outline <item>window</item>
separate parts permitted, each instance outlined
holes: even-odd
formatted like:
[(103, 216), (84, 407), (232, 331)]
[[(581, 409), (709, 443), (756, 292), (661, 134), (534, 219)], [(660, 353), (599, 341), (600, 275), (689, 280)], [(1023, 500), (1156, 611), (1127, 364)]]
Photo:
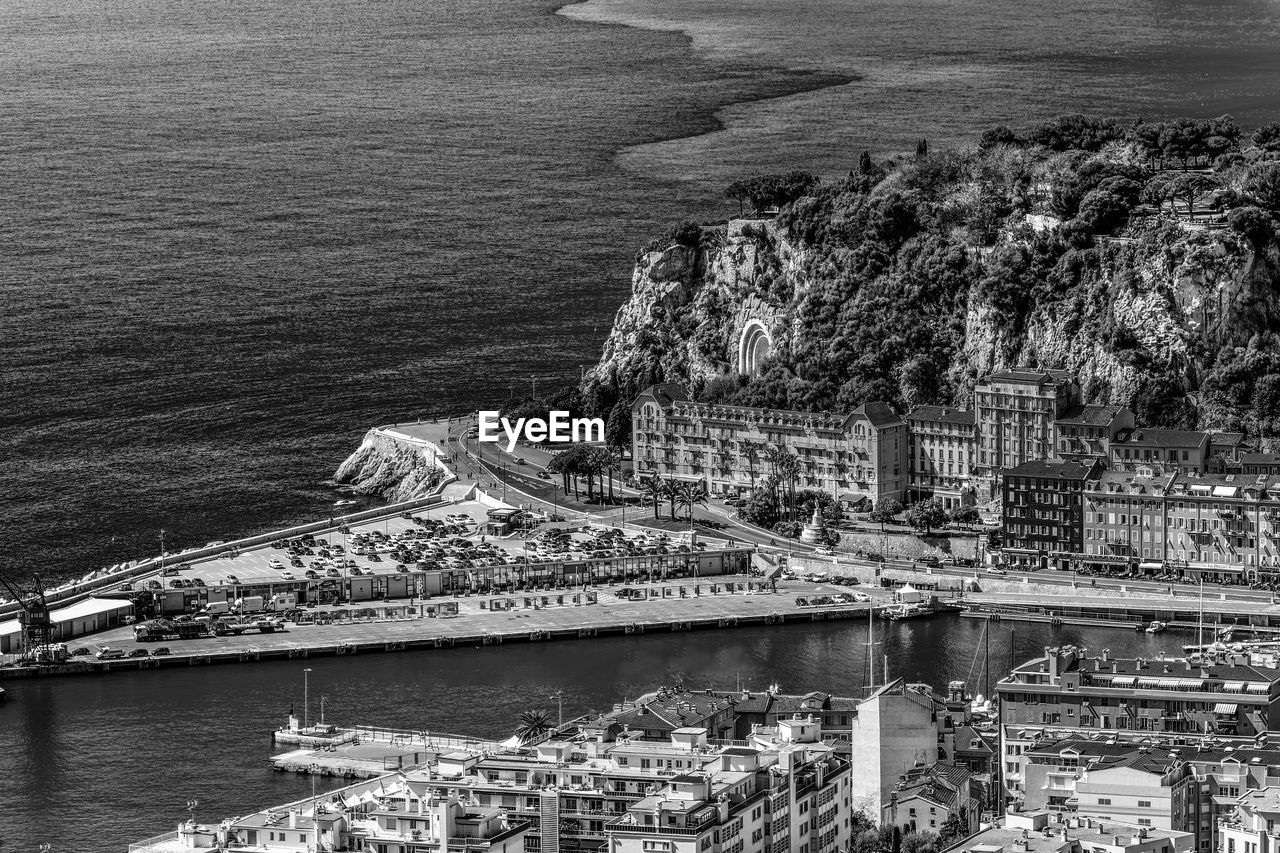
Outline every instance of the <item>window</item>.
[(1098, 805), (1111, 805), (1112, 803), (1111, 798), (1098, 798)]
[(1152, 802), (1148, 800), (1138, 800), (1137, 804), (1139, 808), (1151, 808)]

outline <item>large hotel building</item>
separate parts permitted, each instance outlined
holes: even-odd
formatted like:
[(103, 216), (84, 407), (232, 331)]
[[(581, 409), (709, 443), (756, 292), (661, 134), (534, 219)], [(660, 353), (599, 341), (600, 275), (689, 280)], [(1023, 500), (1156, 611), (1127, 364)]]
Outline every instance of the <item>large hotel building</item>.
[(867, 403), (848, 413), (819, 413), (727, 406), (694, 402), (678, 384), (655, 385), (639, 395), (633, 406), (633, 461), (636, 477), (656, 476), (703, 483), (712, 493), (746, 493), (771, 472), (766, 452), (769, 447), (785, 447), (798, 458), (801, 468), (797, 487), (824, 491), (849, 506), (890, 498), (905, 499), (908, 481), (908, 436), (906, 423), (884, 403)]

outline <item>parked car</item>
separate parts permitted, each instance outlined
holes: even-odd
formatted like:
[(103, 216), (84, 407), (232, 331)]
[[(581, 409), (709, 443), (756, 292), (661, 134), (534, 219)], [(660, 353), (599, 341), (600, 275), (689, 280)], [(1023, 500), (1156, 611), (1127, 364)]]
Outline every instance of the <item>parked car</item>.
[(304, 574), (305, 577), (309, 579), (316, 579), (320, 577), (317, 571), (311, 569), (307, 569)]
[(548, 472), (544, 471), (539, 471), (537, 474), (537, 478), (545, 480), (550, 480), (551, 476)]
[(150, 652), (144, 648), (137, 648), (130, 651), (127, 656), (129, 658), (135, 658), (150, 657)]
[(227, 583), (232, 584), (237, 584), (239, 583), (237, 575), (231, 574), (227, 576)]
[(160, 656), (167, 656), (171, 654), (170, 648), (162, 646), (152, 650), (151, 654), (153, 657)]
[(994, 575), (1007, 575), (1007, 571), (997, 567), (992, 567), (987, 568), (986, 573)]
[(97, 653), (95, 657), (100, 660), (113, 660), (122, 659), (126, 656), (123, 650), (117, 649), (103, 648)]
[(70, 654), (74, 657), (87, 656), (91, 655), (91, 650), (86, 647), (76, 647)]

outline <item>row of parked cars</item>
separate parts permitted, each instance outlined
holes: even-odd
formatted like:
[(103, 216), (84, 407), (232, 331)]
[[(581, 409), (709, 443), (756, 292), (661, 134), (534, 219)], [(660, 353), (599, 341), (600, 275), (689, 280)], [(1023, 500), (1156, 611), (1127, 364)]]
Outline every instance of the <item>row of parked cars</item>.
[(126, 653), (126, 651), (103, 646), (96, 653), (87, 647), (80, 647), (73, 649), (70, 653), (70, 657), (83, 657), (92, 656), (99, 660), (114, 660), (132, 658), (159, 657), (171, 655), (169, 647), (160, 647), (149, 650), (145, 648), (136, 648)]

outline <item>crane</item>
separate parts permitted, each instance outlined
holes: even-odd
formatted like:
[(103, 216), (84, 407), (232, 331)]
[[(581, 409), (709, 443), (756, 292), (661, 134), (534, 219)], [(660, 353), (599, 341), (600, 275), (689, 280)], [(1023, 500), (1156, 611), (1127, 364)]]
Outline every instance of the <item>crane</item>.
[(0, 572), (0, 583), (9, 593), (21, 609), (18, 619), (21, 628), (22, 652), (20, 659), (25, 662), (36, 658), (37, 650), (50, 645), (53, 635), (53, 626), (44, 592), (44, 588), (39, 576), (33, 576), (31, 582), (31, 591), (25, 593), (20, 590), (16, 583)]

